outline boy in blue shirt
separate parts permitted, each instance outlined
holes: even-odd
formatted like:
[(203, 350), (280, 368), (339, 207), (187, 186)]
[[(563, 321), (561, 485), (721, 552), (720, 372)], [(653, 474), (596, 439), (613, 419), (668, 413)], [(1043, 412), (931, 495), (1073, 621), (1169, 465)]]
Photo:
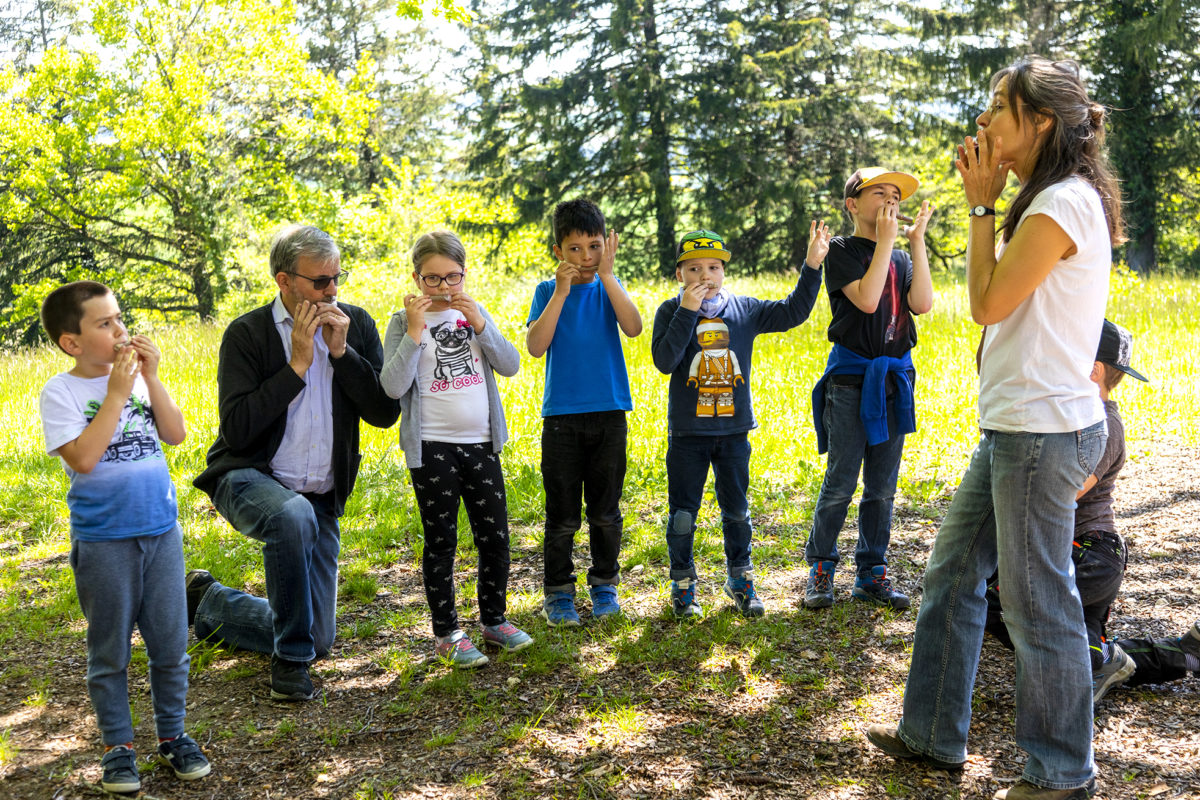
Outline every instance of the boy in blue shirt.
[(620, 614), (617, 590), (623, 520), (619, 506), (626, 467), (627, 412), (633, 409), (619, 331), (632, 338), (642, 331), (640, 313), (613, 272), (618, 234), (606, 231), (603, 213), (592, 201), (581, 198), (557, 204), (553, 213), (554, 253), (559, 262), (554, 278), (537, 285), (527, 321), (526, 349), (536, 358), (546, 355), (541, 466), (546, 497), (543, 615), (551, 626), (581, 624), (575, 605), (575, 575), (572, 554), (575, 533), (581, 526), (582, 501), (586, 501), (592, 564), (587, 577), (594, 618)]
[(678, 244), (676, 278), (683, 284), (680, 294), (663, 302), (655, 317), (651, 349), (655, 366), (670, 377), (667, 466), (669, 505), (667, 532), (673, 612), (679, 618), (700, 617), (704, 612), (696, 597), (697, 572), (692, 558), (696, 520), (711, 463), (721, 515), (728, 577), (723, 588), (743, 617), (761, 617), (765, 609), (755, 590), (751, 560), (752, 536), (748, 499), (750, 454), (749, 431), (756, 427), (749, 383), (754, 339), (758, 334), (785, 331), (803, 323), (810, 314), (820, 287), (822, 262), (829, 247), (829, 232), (824, 223), (812, 222), (806, 262), (793, 291), (785, 300), (771, 301), (733, 294), (723, 287), (725, 266), (732, 256), (720, 234), (704, 230), (687, 233)]
[(839, 560), (837, 540), (861, 471), (864, 486), (858, 514), (859, 534), (855, 557), (857, 575), (853, 597), (901, 610), (910, 606), (908, 597), (892, 588), (886, 567), (893, 503), (905, 434), (914, 431), (913, 381), (916, 374), (909, 354), (917, 339), (913, 315), (927, 313), (932, 306), (932, 286), (923, 234), (933, 210), (926, 201), (913, 223), (904, 230), (912, 256), (892, 247), (898, 235), (898, 205), (920, 185), (913, 176), (876, 167), (856, 170), (844, 186), (844, 205), (854, 224), (853, 236), (832, 238), (826, 268), (826, 286), (832, 312), (828, 336), (833, 345), (825, 372), (813, 391), (813, 409), (819, 452), (829, 454), (805, 555), (810, 571), (803, 606), (810, 608), (828, 607), (834, 602), (834, 571)]
[(207, 776), (211, 767), (195, 742), (183, 732), (189, 663), (182, 545), (174, 487), (159, 441), (177, 445), (186, 437), (186, 421), (157, 374), (161, 355), (148, 336), (127, 334), (116, 299), (104, 284), (81, 280), (53, 290), (42, 304), (42, 323), (50, 338), (75, 361), (73, 368), (50, 378), (40, 394), (40, 410), (48, 454), (60, 456), (71, 483), (67, 499), (70, 512), (71, 549), (69, 558), (82, 611), (87, 620), (88, 690), (105, 746), (101, 785), (108, 792), (137, 792), (141, 786), (134, 749), (127, 676), (133, 627), (136, 623), (146, 645), (159, 756), (184, 781)]

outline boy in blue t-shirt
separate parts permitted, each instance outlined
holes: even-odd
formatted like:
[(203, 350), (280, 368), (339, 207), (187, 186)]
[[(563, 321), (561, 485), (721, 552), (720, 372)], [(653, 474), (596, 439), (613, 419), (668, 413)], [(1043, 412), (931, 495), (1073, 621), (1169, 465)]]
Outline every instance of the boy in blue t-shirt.
[(133, 627), (136, 623), (146, 645), (159, 756), (184, 781), (207, 776), (211, 767), (196, 742), (184, 733), (188, 667), (184, 565), (174, 486), (159, 441), (175, 445), (187, 435), (184, 418), (157, 374), (161, 355), (148, 336), (127, 334), (116, 299), (104, 284), (81, 280), (53, 290), (42, 304), (42, 323), (50, 338), (75, 361), (73, 369), (51, 377), (40, 394), (40, 410), (48, 454), (60, 456), (70, 481), (68, 496), (71, 532), (70, 562), (80, 603), (87, 622), (87, 685), (105, 746), (101, 785), (107, 792), (137, 792), (141, 786), (134, 750), (127, 677)]
[(833, 344), (825, 372), (813, 390), (813, 409), (819, 453), (828, 452), (827, 465), (804, 555), (811, 568), (802, 605), (809, 608), (826, 608), (834, 603), (834, 573), (839, 560), (837, 541), (861, 472), (864, 490), (859, 505), (854, 598), (898, 609), (909, 608), (909, 597), (893, 589), (886, 565), (893, 505), (905, 434), (916, 430), (912, 388), (915, 375), (910, 353), (917, 340), (914, 317), (932, 308), (932, 286), (924, 237), (932, 209), (927, 201), (904, 232), (912, 256), (892, 247), (899, 234), (899, 203), (919, 188), (916, 177), (874, 166), (854, 171), (844, 187), (844, 205), (854, 224), (853, 236), (832, 238), (826, 263), (826, 287), (832, 314), (827, 336)]
[(732, 256), (719, 234), (703, 230), (686, 234), (678, 245), (676, 277), (683, 285), (679, 294), (663, 302), (655, 317), (651, 348), (655, 367), (669, 376), (667, 465), (669, 506), (667, 532), (673, 612), (680, 618), (702, 616), (703, 611), (696, 599), (697, 572), (692, 558), (696, 520), (711, 463), (721, 515), (728, 577), (724, 589), (744, 617), (762, 616), (765, 609), (755, 590), (751, 562), (752, 529), (748, 501), (750, 453), (749, 431), (756, 426), (749, 383), (754, 338), (761, 333), (783, 332), (807, 320), (820, 289), (821, 265), (829, 245), (829, 231), (823, 222), (811, 224), (808, 252), (795, 289), (783, 300), (771, 301), (733, 294), (723, 287), (725, 265)]
[(633, 408), (618, 329), (630, 338), (642, 332), (641, 315), (613, 271), (618, 239), (615, 231), (606, 233), (604, 215), (592, 201), (581, 198), (557, 204), (553, 213), (554, 253), (559, 262), (554, 278), (538, 284), (527, 319), (527, 351), (536, 358), (546, 355), (541, 466), (546, 497), (544, 552), (544, 616), (550, 625), (578, 626), (580, 621), (574, 602), (576, 581), (572, 553), (575, 532), (581, 527), (582, 500), (586, 502), (592, 560), (587, 579), (595, 618), (621, 613), (615, 586), (619, 583), (619, 555), (623, 521), (619, 506), (626, 469), (626, 412)]

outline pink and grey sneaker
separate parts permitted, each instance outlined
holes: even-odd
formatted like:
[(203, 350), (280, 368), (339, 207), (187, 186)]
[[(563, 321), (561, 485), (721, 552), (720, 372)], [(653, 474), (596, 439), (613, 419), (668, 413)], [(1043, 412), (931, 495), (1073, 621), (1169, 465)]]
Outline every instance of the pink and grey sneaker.
[(457, 629), (446, 637), (437, 637), (436, 654), (440, 659), (457, 668), (470, 668), (479, 667), (487, 664), (489, 660), (487, 656), (480, 652), (466, 636), (461, 629)]
[(483, 627), (483, 636), (485, 644), (494, 646), (504, 651), (510, 652), (520, 650), (533, 644), (534, 639), (507, 620), (497, 625)]

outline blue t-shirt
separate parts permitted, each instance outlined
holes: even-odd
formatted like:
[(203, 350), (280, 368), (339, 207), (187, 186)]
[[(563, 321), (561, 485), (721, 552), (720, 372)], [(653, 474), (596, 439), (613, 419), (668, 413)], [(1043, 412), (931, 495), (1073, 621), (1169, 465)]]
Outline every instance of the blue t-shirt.
[[(590, 283), (573, 285), (560, 314), (546, 357), (545, 382), (542, 413), (544, 417), (566, 414), (616, 410), (631, 411), (633, 407), (616, 314), (599, 277)], [(531, 324), (539, 318), (554, 293), (555, 279), (542, 282), (536, 287), (527, 322)]]
[[(177, 520), (176, 493), (160, 443), (144, 380), (139, 376), (122, 412), (107, 450), (90, 473), (78, 473), (62, 462), (71, 483), (67, 498), (72, 538), (84, 541), (104, 541), (163, 534), (173, 529)], [(40, 408), (47, 453), (56, 455), (59, 447), (78, 438), (97, 413), (107, 393), (108, 376), (85, 379), (61, 372), (49, 380), (40, 394)]]

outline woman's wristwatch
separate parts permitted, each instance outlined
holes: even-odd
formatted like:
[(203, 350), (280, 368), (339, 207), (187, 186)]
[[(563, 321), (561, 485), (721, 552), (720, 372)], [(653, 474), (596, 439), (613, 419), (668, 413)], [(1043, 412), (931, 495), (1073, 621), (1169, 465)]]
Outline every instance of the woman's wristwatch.
[(980, 205), (976, 205), (969, 210), (969, 216), (974, 217), (995, 216), (995, 209)]

